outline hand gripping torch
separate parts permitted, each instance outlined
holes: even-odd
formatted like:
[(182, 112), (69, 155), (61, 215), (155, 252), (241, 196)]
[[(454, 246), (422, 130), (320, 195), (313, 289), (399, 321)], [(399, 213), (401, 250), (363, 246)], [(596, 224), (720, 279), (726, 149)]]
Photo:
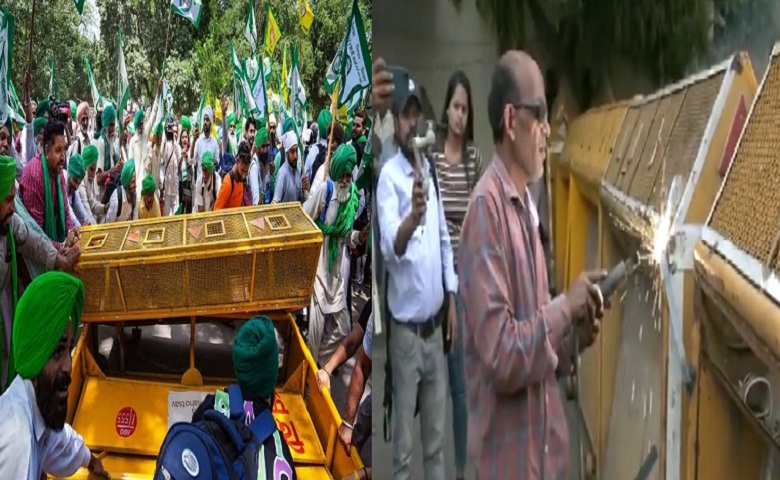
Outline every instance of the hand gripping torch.
[[(628, 258), (623, 260), (614, 267), (608, 272), (606, 277), (596, 284), (601, 293), (605, 306), (609, 305), (608, 299), (626, 282), (629, 277), (638, 267), (644, 259), (642, 255), (638, 252)], [(578, 392), (578, 361), (575, 360), (571, 374), (568, 379), (568, 383), (566, 387), (567, 398), (571, 400), (576, 399)], [(574, 333), (574, 352), (575, 358), (579, 359), (579, 335)]]
[(606, 277), (600, 281), (597, 285), (601, 293), (605, 303), (625, 282), (628, 278), (636, 269), (644, 258), (638, 252), (617, 264), (613, 269), (609, 271)]

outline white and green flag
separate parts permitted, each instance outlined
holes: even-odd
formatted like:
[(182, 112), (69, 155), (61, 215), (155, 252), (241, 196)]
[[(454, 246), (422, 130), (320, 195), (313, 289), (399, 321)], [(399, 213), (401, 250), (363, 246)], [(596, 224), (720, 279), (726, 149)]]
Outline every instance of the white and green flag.
[(246, 21), (245, 30), (245, 36), (250, 44), (252, 49), (253, 54), (257, 48), (258, 39), (256, 22), (254, 2), (253, 0), (249, 0), (249, 9), (248, 16)]
[(88, 83), (93, 101), (93, 105), (95, 109), (99, 109), (99, 105), (101, 100), (101, 96), (96, 84), (94, 78), (90, 64), (87, 56), (85, 54), (84, 58), (86, 71), (88, 79)]
[(83, 9), (85, 1), (86, 0), (74, 0), (74, 3), (78, 12), (80, 15), (83, 14)]
[(202, 8), (202, 3), (198, 0), (171, 0), (171, 5), (173, 12), (189, 20), (195, 27), (197, 30), (201, 18)]
[(8, 95), (8, 112), (11, 120), (20, 126), (24, 126), (26, 123), (26, 119), (23, 107), (17, 96), (13, 83), (12, 84), (9, 79), (8, 88), (9, 86)]
[(330, 64), (325, 75), (324, 81), (324, 85), (329, 95), (333, 93), (335, 86), (339, 79), (341, 62), (343, 54), (345, 43), (347, 36), (345, 35), (338, 49), (334, 58)]
[(338, 106), (344, 105), (360, 90), (370, 87), (371, 83), (371, 55), (369, 51), (363, 21), (358, 6), (357, 0), (353, 0), (352, 12), (348, 26), (347, 34), (344, 44), (344, 49), (339, 74), (341, 84), (339, 93)]
[(130, 97), (130, 90), (123, 50), (123, 39), (121, 26), (119, 30), (118, 57), (118, 90), (117, 94), (118, 102), (117, 114), (118, 118), (122, 118), (122, 115), (125, 110)]
[(10, 99), (11, 79), (12, 70), (11, 67), (14, 31), (14, 19), (6, 9), (0, 7), (0, 126), (5, 125), (9, 117), (9, 112), (11, 104)]
[(293, 44), (292, 51), (292, 65), (287, 80), (289, 95), (290, 115), (297, 127), (298, 131), (303, 131), (306, 123), (306, 116), (307, 100), (306, 95), (302, 81), (299, 67), (298, 52), (297, 46)]
[(171, 90), (166, 78), (163, 78), (163, 81), (160, 96), (156, 98), (157, 108), (156, 116), (153, 124), (155, 128), (161, 124), (164, 126), (166, 119), (173, 116), (173, 99)]
[(202, 129), (203, 123), (203, 112), (206, 105), (206, 100), (207, 94), (203, 93), (197, 112), (197, 113), (194, 117), (197, 123), (199, 128)]

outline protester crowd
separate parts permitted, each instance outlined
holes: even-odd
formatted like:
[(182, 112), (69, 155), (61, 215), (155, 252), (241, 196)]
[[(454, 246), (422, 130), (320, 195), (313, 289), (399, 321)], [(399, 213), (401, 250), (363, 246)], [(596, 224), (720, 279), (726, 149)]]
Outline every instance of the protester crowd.
[[(22, 126), (10, 119), (0, 127), (0, 245), (7, 252), (0, 266), (2, 286), (2, 377), (0, 407), (9, 409), (3, 421), (26, 426), (12, 435), (0, 435), (0, 477), (38, 479), (42, 471), (66, 477), (82, 466), (99, 475), (105, 474), (99, 459), (90, 453), (79, 434), (63, 423), (71, 367), (53, 358), (69, 358), (83, 301), (83, 286), (73, 277), (49, 279), (57, 284), (37, 287), (69, 292), (47, 299), (47, 309), (59, 312), (74, 312), (73, 323), (61, 322), (42, 333), (16, 327), (23, 311), (14, 307), (34, 295), (33, 269), (74, 271), (80, 255), (80, 230), (82, 226), (297, 201), (322, 231), (324, 239), (310, 306), (305, 310), (305, 343), (326, 376), (356, 352), (353, 339), (359, 337), (360, 352), (370, 352), (370, 328), (366, 327), (371, 307), (370, 292), (359, 322), (353, 325), (352, 296), (371, 287), (369, 240), (371, 186), (370, 152), (366, 152), (367, 116), (362, 108), (355, 109), (346, 128), (325, 108), (299, 136), (292, 119), (284, 118), (279, 126), (273, 113), (266, 118), (238, 117), (227, 100), (203, 108), (201, 118), (194, 121), (187, 116), (169, 117), (155, 124), (156, 104), (147, 112), (141, 107), (118, 118), (113, 104), (97, 111), (87, 103), (62, 102), (55, 98), (35, 102), (30, 99), (30, 75), (26, 76), (24, 98), (26, 121)], [(350, 392), (338, 438), (348, 453), (352, 444), (362, 447), (371, 432), (370, 401), (357, 412), (368, 376), (358, 360), (361, 375)], [(248, 321), (237, 336), (267, 334), (268, 318)], [(29, 445), (21, 450), (9, 447), (19, 434), (29, 436)], [(50, 336), (46, 342), (26, 343), (24, 335)], [(30, 355), (37, 355), (35, 368), (20, 369)], [(264, 350), (263, 358), (277, 360), (276, 341), (272, 350)], [(267, 382), (256, 400), (263, 404), (267, 399)], [(369, 468), (360, 471), (361, 478), (371, 478)], [(364, 463), (370, 466), (370, 452), (362, 454)], [(38, 433), (45, 430), (52, 440), (47, 441)], [(60, 370), (49, 372), (50, 363)]]

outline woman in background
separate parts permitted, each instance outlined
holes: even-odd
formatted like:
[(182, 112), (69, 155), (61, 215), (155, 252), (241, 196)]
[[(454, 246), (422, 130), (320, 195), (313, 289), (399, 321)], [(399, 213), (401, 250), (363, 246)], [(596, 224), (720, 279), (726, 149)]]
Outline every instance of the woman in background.
[[(441, 133), (433, 156), (446, 220), (451, 240), (456, 272), (457, 272), (457, 251), (462, 222), (466, 212), (471, 193), (483, 171), (481, 155), (473, 144), (473, 113), (470, 83), (464, 72), (458, 71), (451, 76), (447, 87), (441, 123)], [(456, 478), (460, 480), (464, 478), (467, 455), (467, 409), (463, 355), (463, 333), (464, 311), (461, 299), (457, 297), (458, 322), (454, 344), (447, 355), (451, 396), (453, 404), (453, 433), (456, 462)]]

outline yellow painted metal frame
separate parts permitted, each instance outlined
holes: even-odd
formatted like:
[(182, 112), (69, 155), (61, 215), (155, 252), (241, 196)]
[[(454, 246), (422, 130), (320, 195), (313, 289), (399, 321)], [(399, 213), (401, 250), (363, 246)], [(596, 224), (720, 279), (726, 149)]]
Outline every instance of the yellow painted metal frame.
[[(624, 256), (626, 243), (631, 240), (616, 233), (611, 215), (626, 216), (629, 210), (605, 200), (602, 182), (615, 182), (617, 191), (633, 192), (637, 174), (653, 156), (666, 155), (673, 159), (680, 152), (665, 152), (670, 139), (664, 132), (669, 126), (670, 118), (654, 122), (655, 115), (677, 116), (667, 99), (688, 85), (684, 81), (651, 96), (589, 110), (570, 123), (561, 157), (550, 159), (553, 190), (553, 222), (557, 268), (555, 273), (560, 291), (566, 288), (584, 268), (595, 266), (610, 268)], [(597, 343), (582, 356), (580, 394), (587, 431), (596, 450), (596, 458), (588, 461), (598, 470), (607, 451), (607, 436), (610, 426), (613, 399), (616, 389), (631, 387), (618, 384), (617, 371), (622, 321), (620, 307), (607, 311)], [(710, 122), (715, 121), (712, 136), (705, 144), (700, 171), (688, 202), (684, 223), (703, 224), (723, 181), (718, 172), (728, 132), (741, 96), (750, 104), (755, 96), (757, 83), (747, 54), (736, 54), (735, 59), (738, 70), (729, 84), (720, 86), (724, 100), (716, 112), (710, 113)], [(716, 468), (705, 467), (705, 462), (721, 465), (727, 460), (714, 458), (724, 448), (711, 448), (712, 455), (697, 446), (702, 442), (724, 442), (711, 435), (704, 441), (705, 430), (701, 419), (717, 420), (728, 404), (710, 398), (721, 393), (712, 390), (717, 382), (708, 377), (705, 381), (697, 381), (691, 395), (683, 395), (680, 472), (674, 479), (739, 478), (704, 474), (717, 472)], [(693, 272), (685, 274), (683, 284), (683, 337), (686, 353), (698, 377), (708, 375), (709, 369), (700, 365), (700, 326), (694, 311), (695, 282)], [(589, 258), (586, 245), (589, 231), (595, 224), (598, 230), (598, 259)], [(662, 316), (663, 360), (664, 370), (668, 362), (669, 318), (665, 311)], [(661, 455), (655, 478), (664, 478), (667, 454), (664, 441), (659, 447)], [(666, 423), (666, 388), (664, 383), (662, 419)], [(658, 210), (658, 205), (645, 205), (648, 211)], [(652, 123), (654, 140), (648, 138)], [(735, 471), (722, 466), (720, 472)], [(654, 105), (666, 101), (661, 109)], [(756, 445), (751, 439), (744, 445)], [(660, 197), (656, 192), (649, 199)]]
[[(290, 329), (289, 342), (286, 349), (284, 363), (291, 373), (284, 379), (280, 378), (278, 384), (284, 384), (278, 391), (296, 395), (304, 400), (323, 456), (321, 460), (310, 460), (294, 465), (300, 478), (332, 478), (339, 479), (355, 473), (363, 467), (358, 452), (353, 448), (350, 456), (338, 445), (336, 435), (341, 418), (327, 390), (321, 394), (316, 383), (317, 367), (292, 316), (283, 312), (272, 312), (268, 315), (276, 322), (283, 322)], [(73, 422), (89, 378), (138, 385), (138, 391), (142, 391), (145, 384), (153, 387), (156, 391), (170, 389), (213, 391), (236, 380), (204, 379), (206, 387), (192, 387), (176, 386), (168, 379), (162, 380), (161, 376), (140, 374), (132, 375), (133, 379), (121, 377), (107, 378), (96, 364), (92, 350), (97, 323), (87, 323), (83, 327), (75, 349), (67, 419), (69, 423)], [(114, 478), (150, 479), (153, 475), (156, 461), (147, 448), (142, 452), (115, 446), (110, 451), (95, 449), (94, 453), (101, 457), (104, 465)], [(156, 412), (155, 438), (162, 438), (167, 427), (167, 412)], [(95, 405), (94, 418), (110, 418), (115, 412), (102, 412), (99, 400)], [(90, 437), (89, 417), (82, 417), (82, 431), (86, 438)], [(88, 472), (82, 468), (72, 479), (88, 479)], [(204, 317), (203, 321), (213, 321), (218, 319)], [(276, 420), (280, 422), (279, 414), (275, 414)]]

